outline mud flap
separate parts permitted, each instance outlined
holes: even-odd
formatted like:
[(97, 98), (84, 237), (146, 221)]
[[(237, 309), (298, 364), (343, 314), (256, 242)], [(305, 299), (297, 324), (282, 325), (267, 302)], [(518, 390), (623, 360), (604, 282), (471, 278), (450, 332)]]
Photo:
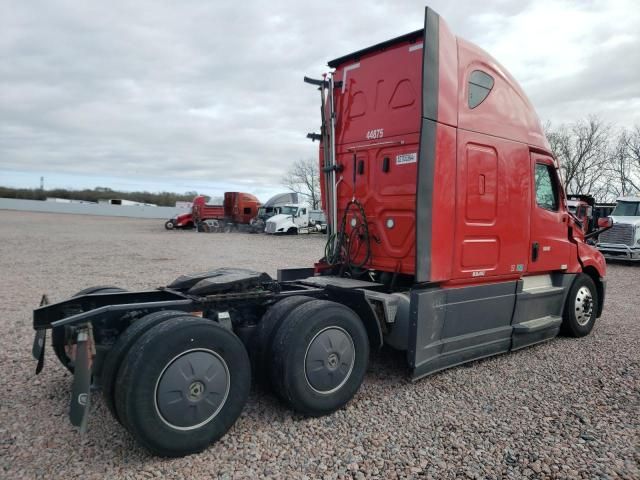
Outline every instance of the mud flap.
[(89, 336), (89, 325), (85, 325), (78, 329), (74, 377), (70, 407), (69, 416), (72, 425), (79, 427), (81, 433), (86, 432), (88, 415), (90, 407), (90, 394), (91, 376)]

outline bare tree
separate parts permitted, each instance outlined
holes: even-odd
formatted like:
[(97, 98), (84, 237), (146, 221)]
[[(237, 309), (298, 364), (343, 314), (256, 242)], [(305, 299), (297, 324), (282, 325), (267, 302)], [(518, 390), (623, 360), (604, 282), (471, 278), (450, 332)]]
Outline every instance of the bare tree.
[(606, 170), (609, 159), (609, 148), (611, 132), (611, 127), (595, 116), (591, 116), (587, 119), (579, 121), (569, 125), (561, 125), (557, 128), (553, 128), (550, 123), (546, 125), (546, 134), (555, 156), (559, 160), (565, 189), (568, 193), (583, 194), (589, 194), (599, 198), (607, 196), (607, 183), (603, 174)]
[(627, 154), (629, 158), (629, 173), (625, 180), (631, 188), (628, 193), (634, 193), (633, 190), (640, 195), (640, 126), (636, 125), (634, 129), (627, 134), (626, 139)]
[(282, 180), (284, 186), (297, 193), (308, 197), (312, 209), (318, 209), (320, 206), (320, 185), (319, 166), (317, 160), (309, 159), (296, 161), (289, 169)]
[(640, 155), (640, 131), (636, 127), (636, 131), (621, 130), (611, 150), (609, 161), (608, 175), (610, 188), (611, 198), (621, 196), (630, 195), (635, 191), (639, 190), (638, 185), (640, 185), (636, 171), (640, 172), (640, 156), (636, 156), (638, 159), (638, 167), (634, 159), (634, 152)]

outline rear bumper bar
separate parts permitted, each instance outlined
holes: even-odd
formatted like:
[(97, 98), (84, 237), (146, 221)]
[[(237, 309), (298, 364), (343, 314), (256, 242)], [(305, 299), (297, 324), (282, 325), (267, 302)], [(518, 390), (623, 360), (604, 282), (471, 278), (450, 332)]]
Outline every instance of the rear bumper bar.
[(171, 308), (172, 309), (190, 311), (195, 302), (190, 298), (176, 292), (168, 290), (154, 290), (150, 291), (95, 294), (76, 297), (60, 302), (41, 306), (33, 311), (33, 326), (35, 330), (40, 330), (62, 326), (86, 323), (99, 318), (110, 318), (124, 311), (143, 310), (149, 313), (158, 310)]

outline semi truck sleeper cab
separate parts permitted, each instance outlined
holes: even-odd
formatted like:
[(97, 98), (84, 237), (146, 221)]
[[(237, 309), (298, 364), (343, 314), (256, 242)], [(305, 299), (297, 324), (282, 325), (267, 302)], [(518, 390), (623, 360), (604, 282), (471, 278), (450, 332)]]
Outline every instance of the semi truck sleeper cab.
[(42, 370), (46, 332), (51, 329), (53, 349), (63, 365), (74, 373), (70, 413), (72, 424), (85, 428), (90, 405), (90, 384), (100, 385), (109, 410), (141, 444), (157, 455), (178, 456), (202, 450), (222, 436), (237, 419), (247, 398), (252, 378), (265, 383), (288, 406), (310, 417), (328, 414), (348, 403), (364, 379), (370, 351), (386, 344), (405, 353), (410, 376), (415, 379), (469, 361), (522, 348), (555, 337), (560, 331), (577, 338), (588, 334), (604, 308), (605, 268), (604, 256), (585, 242), (584, 230), (567, 211), (565, 193), (558, 178), (558, 167), (531, 103), (508, 71), (482, 49), (454, 35), (437, 13), (427, 7), (422, 29), (330, 61), (331, 72), (319, 79), (304, 78), (321, 92), (321, 132), (307, 135), (318, 142), (322, 192), (329, 232), (324, 253), (314, 266), (279, 270), (277, 280), (262, 272), (228, 268), (181, 276), (162, 289), (131, 293), (112, 287), (94, 287), (62, 302), (42, 306), (34, 311), (35, 338), (33, 352)]

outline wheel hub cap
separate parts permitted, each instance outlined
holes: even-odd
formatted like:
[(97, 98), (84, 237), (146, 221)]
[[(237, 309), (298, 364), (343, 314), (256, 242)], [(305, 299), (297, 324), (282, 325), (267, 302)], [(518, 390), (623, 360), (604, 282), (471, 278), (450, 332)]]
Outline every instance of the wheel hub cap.
[(228, 396), (230, 384), (230, 375), (225, 361), (215, 352), (208, 350), (193, 350), (180, 354), (169, 362), (160, 375), (155, 390), (155, 396), (156, 408), (161, 418), (165, 423), (174, 428), (184, 430), (199, 428), (213, 419), (219, 412), (223, 406)]
[(200, 398), (204, 392), (205, 387), (203, 383), (198, 381), (192, 383), (189, 387), (189, 396), (191, 400), (196, 400)]
[(344, 385), (352, 372), (355, 360), (355, 347), (350, 334), (340, 327), (328, 327), (319, 332), (312, 340), (308, 346), (305, 358), (305, 372), (307, 381), (310, 387), (317, 392), (325, 394), (334, 392)]
[(583, 286), (577, 291), (575, 302), (575, 315), (577, 323), (582, 326), (586, 325), (591, 320), (593, 309), (593, 298), (591, 292), (587, 287)]
[(339, 363), (339, 357), (336, 353), (332, 353), (328, 356), (327, 361), (327, 366), (330, 370), (334, 370), (338, 367)]

